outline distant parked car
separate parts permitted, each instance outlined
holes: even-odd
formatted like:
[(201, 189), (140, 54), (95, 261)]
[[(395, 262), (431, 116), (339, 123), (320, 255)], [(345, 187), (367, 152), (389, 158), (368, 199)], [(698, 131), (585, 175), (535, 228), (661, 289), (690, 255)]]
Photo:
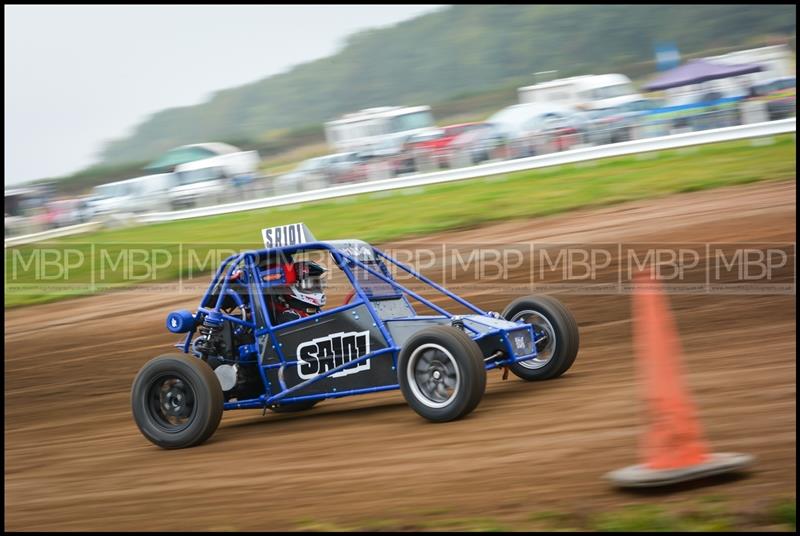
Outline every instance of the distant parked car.
[(48, 197), (44, 187), (27, 187), (25, 188), (15, 188), (4, 191), (4, 225), (6, 237), (31, 232), (35, 221), (34, 215), (39, 207), (43, 206)]
[(324, 188), (332, 184), (361, 181), (365, 179), (366, 173), (361, 166), (363, 160), (357, 152), (346, 152), (312, 158), (302, 162), (292, 171), (278, 177), (275, 182), (275, 187), (277, 195)]
[(322, 162), (317, 159), (310, 159), (303, 162), (292, 171), (281, 175), (276, 178), (274, 183), (275, 193), (279, 195), (294, 193), (307, 190), (312, 190), (326, 187), (329, 183), (324, 173), (324, 167)]
[(420, 165), (418, 161), (424, 158), (432, 160), (435, 144), (446, 136), (444, 129), (435, 129), (410, 136), (404, 143), (398, 153), (389, 157), (391, 161), (391, 165), (394, 175), (417, 172)]
[(766, 102), (769, 120), (774, 120), (786, 118), (796, 115), (796, 77), (781, 77), (754, 85), (750, 89), (749, 98)]
[(86, 223), (92, 220), (94, 214), (90, 206), (90, 201), (91, 197), (87, 195), (83, 195), (77, 199), (77, 207), (79, 218), (79, 223)]
[(171, 190), (176, 185), (178, 178), (178, 173), (159, 173), (157, 174), (147, 175), (139, 178), (137, 185), (137, 196), (134, 202), (134, 212), (140, 212), (169, 210), (170, 206), (170, 200), (175, 198)]
[(169, 208), (169, 200), (177, 196), (171, 189), (175, 185), (175, 174), (169, 173), (159, 173), (100, 185), (94, 188), (90, 195), (80, 201), (83, 205), (82, 211), (86, 213), (88, 218), (95, 216), (102, 216), (114, 213), (138, 213), (153, 210), (165, 210)]
[(178, 210), (225, 202), (233, 186), (231, 178), (226, 175), (222, 167), (209, 167), (205, 165), (197, 165), (193, 162), (176, 166), (174, 174), (175, 178), (167, 194), (172, 210)]
[(49, 223), (51, 227), (55, 228), (68, 226), (77, 224), (81, 222), (80, 203), (78, 199), (61, 199), (52, 201), (47, 204), (47, 209), (50, 214)]
[(435, 166), (441, 169), (449, 166), (449, 158), (453, 142), (460, 136), (466, 133), (484, 128), (487, 124), (480, 122), (471, 122), (449, 125), (441, 128), (440, 135), (426, 140), (420, 140), (415, 142), (414, 149), (418, 152), (431, 159)]
[(600, 145), (630, 140), (634, 139), (634, 131), (636, 127), (643, 124), (647, 119), (648, 114), (659, 109), (663, 104), (655, 99), (640, 99), (612, 107), (582, 112), (578, 114), (585, 122), (585, 140), (592, 145)]
[(449, 167), (457, 167), (465, 165), (472, 165), (497, 158), (504, 158), (505, 138), (497, 127), (489, 123), (480, 123), (475, 127), (457, 136), (450, 144), (447, 159)]
[[(221, 145), (224, 149), (217, 154), (180, 163), (172, 167), (151, 165), (152, 169), (173, 169), (174, 179), (167, 195), (172, 209), (180, 209), (222, 202), (234, 199), (241, 186), (248, 184), (257, 171), (261, 159), (256, 151), (239, 151), (234, 147), (223, 144), (198, 144), (204, 147), (209, 146), (216, 147)], [(175, 153), (176, 162), (180, 162), (180, 151), (176, 148)], [(180, 149), (186, 151), (197, 146), (188, 146)], [(165, 163), (172, 163), (168, 158)]]
[(29, 217), (21, 216), (12, 216), (5, 212), (4, 223), (4, 235), (6, 238), (18, 235), (23, 234), (31, 222)]
[(330, 182), (334, 184), (341, 184), (366, 180), (366, 171), (363, 165), (365, 160), (358, 152), (347, 152), (330, 155), (326, 161), (327, 165), (327, 172)]
[(509, 153), (508, 158), (517, 158), (549, 153), (568, 149), (580, 143), (580, 133), (574, 113), (570, 108), (549, 104), (545, 105), (533, 103), (510, 106), (495, 114), (486, 122), (495, 125), (497, 132), (504, 137)]
[(138, 186), (138, 178), (133, 178), (99, 185), (94, 188), (88, 204), (93, 215), (98, 216), (104, 216), (115, 213), (122, 212), (133, 212), (132, 207), (137, 194)]

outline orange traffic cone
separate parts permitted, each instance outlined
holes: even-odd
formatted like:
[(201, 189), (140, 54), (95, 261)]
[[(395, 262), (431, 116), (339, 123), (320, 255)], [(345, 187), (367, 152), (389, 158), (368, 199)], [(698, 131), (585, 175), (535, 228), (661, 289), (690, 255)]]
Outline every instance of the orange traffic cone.
[[(674, 319), (670, 313), (664, 296), (660, 291), (650, 292), (644, 290), (635, 294), (633, 303), (634, 343), (639, 360), (641, 384), (644, 388), (644, 396), (647, 401), (650, 426), (644, 440), (644, 456), (650, 469), (670, 469), (690, 466), (708, 460), (708, 449), (701, 435), (701, 431), (694, 407), (683, 385), (680, 364), (682, 351)], [(646, 276), (636, 276), (640, 283), (647, 283)]]
[[(609, 473), (607, 477), (618, 485), (635, 487), (666, 485), (738, 469), (752, 462), (753, 458), (748, 455), (729, 453), (710, 453), (702, 434), (694, 406), (682, 382), (681, 359), (682, 352), (675, 323), (659, 283), (651, 281), (647, 274), (640, 272), (635, 275), (636, 286), (633, 301), (634, 347), (638, 357), (641, 390), (647, 404), (649, 425), (643, 441), (644, 464), (632, 466)], [(651, 289), (641, 289), (647, 285)]]

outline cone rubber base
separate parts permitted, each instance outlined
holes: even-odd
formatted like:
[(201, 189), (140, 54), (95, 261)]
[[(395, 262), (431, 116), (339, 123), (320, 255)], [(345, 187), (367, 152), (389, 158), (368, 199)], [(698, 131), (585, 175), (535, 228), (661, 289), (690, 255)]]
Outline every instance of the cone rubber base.
[(735, 453), (715, 453), (709, 455), (708, 460), (700, 464), (678, 469), (650, 469), (644, 464), (630, 466), (607, 473), (606, 478), (619, 487), (649, 487), (664, 486), (740, 470), (752, 463), (754, 459), (752, 455)]

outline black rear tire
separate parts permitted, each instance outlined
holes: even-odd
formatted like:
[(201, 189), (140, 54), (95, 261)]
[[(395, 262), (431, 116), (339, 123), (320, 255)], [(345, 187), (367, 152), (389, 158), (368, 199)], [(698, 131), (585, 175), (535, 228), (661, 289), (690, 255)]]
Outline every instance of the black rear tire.
[(167, 354), (152, 359), (143, 366), (135, 378), (132, 388), (131, 402), (134, 419), (142, 434), (150, 441), (160, 447), (167, 449), (187, 448), (201, 444), (215, 432), (221, 419), (224, 403), (224, 396), (218, 379), (210, 367), (200, 359), (181, 354)]
[(433, 326), (415, 334), (407, 340), (398, 360), (398, 378), (400, 387), (406, 401), (419, 415), (432, 422), (445, 422), (461, 418), (475, 409), (483, 396), (486, 385), (486, 371), (481, 350), (475, 342), (463, 331), (451, 326)]
[[(540, 295), (520, 298), (511, 303), (503, 313), (503, 317), (508, 320), (524, 321), (534, 324), (534, 329), (537, 339), (537, 351), (541, 354), (536, 359), (512, 364), (509, 368), (516, 376), (529, 381), (534, 381), (551, 379), (562, 375), (571, 367), (575, 360), (579, 349), (579, 335), (577, 323), (569, 310), (560, 301), (548, 296)], [(547, 336), (544, 340), (539, 336), (543, 333)]]

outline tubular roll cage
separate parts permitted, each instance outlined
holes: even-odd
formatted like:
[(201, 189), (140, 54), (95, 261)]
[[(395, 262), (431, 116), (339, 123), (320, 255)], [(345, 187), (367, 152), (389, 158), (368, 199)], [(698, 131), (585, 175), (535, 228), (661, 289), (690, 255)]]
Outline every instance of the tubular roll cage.
[[(350, 266), (357, 267), (393, 287), (404, 301), (413, 310), (406, 294), (449, 319), (458, 319), (460, 315), (454, 315), (392, 279), (382, 260), (387, 261), (478, 315), (489, 316), (484, 311), (374, 247), (369, 245), (381, 274), (356, 258), (325, 242), (312, 242), (296, 245), (247, 251), (229, 256), (222, 262), (202, 299), (195, 318), (195, 326), (201, 325), (204, 317), (211, 314), (237, 325), (253, 329), (254, 344), (240, 346), (240, 357), (256, 354), (259, 373), (266, 393), (256, 398), (224, 403), (224, 410), (264, 408), (272, 404), (339, 397), (399, 389), (399, 384), (297, 396), (287, 396), (363, 361), (386, 354), (392, 354), (392, 369), (396, 371), (398, 355), (401, 349), (397, 344), (355, 276)], [(259, 274), (257, 259), (265, 255), (287, 255), (310, 250), (327, 250), (353, 286), (355, 294), (349, 303), (306, 317), (272, 326), (259, 279), (250, 276)], [(316, 322), (319, 318), (357, 308), (362, 305), (367, 308), (375, 326), (386, 340), (388, 346), (337, 366), (292, 387), (287, 387), (283, 380), (282, 370), (288, 366), (296, 366), (300, 361), (287, 359), (276, 336), (276, 328), (284, 328), (305, 323)], [(242, 262), (248, 275), (247, 290), (250, 301), (254, 308), (251, 315), (252, 320), (247, 320), (221, 312), (224, 297), (232, 297), (240, 308), (245, 304), (237, 291), (231, 288), (231, 274)], [(516, 357), (507, 337), (502, 339), (507, 358), (501, 359), (485, 358), (486, 371), (536, 357), (536, 337), (531, 326), (527, 324), (519, 330), (530, 330), (534, 352)], [(477, 335), (471, 338), (476, 341), (508, 331), (496, 327), (483, 332), (463, 323), (463, 328)], [(264, 370), (279, 368), (278, 376), (281, 390), (273, 395), (273, 387)], [(267, 343), (275, 352), (281, 363), (264, 364), (263, 360)], [(182, 347), (184, 353), (189, 353), (196, 328), (188, 333)], [(396, 320), (422, 320), (436, 318), (429, 316), (400, 317)], [(214, 308), (205, 307), (210, 297), (218, 293)], [(263, 320), (264, 326), (258, 326), (259, 315)], [(263, 336), (263, 342), (260, 350), (257, 343)], [(473, 322), (480, 323), (477, 319), (471, 318)]]

